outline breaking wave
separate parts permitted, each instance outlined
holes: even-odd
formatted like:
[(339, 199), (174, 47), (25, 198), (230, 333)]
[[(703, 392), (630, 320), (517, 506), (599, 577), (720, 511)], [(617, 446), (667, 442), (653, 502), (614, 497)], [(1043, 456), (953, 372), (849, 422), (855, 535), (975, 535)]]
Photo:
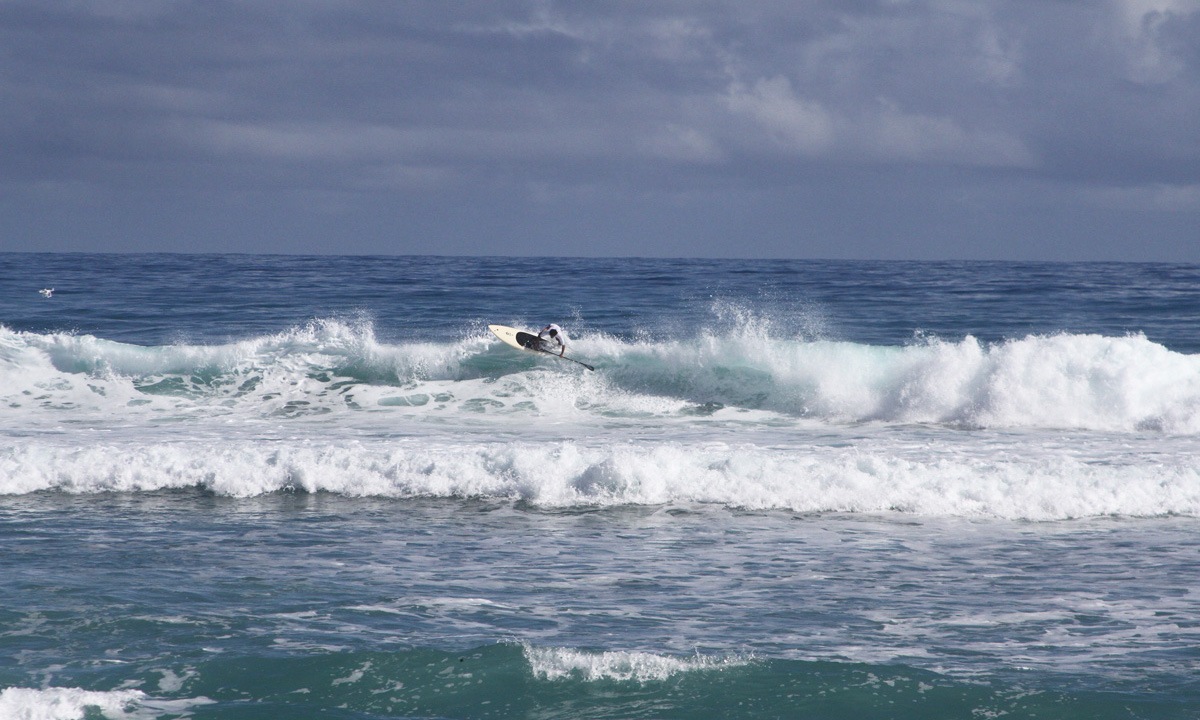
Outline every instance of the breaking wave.
[(586, 417), (721, 417), (737, 412), (770, 413), (778, 418), (833, 423), (933, 424), (957, 428), (1062, 429), (1200, 435), (1200, 356), (1176, 353), (1139, 335), (1116, 337), (1065, 334), (1027, 337), (987, 345), (970, 336), (955, 341), (930, 338), (905, 346), (876, 346), (845, 342), (777, 339), (764, 332), (749, 331), (658, 342), (624, 340), (602, 335), (584, 336), (573, 343), (570, 351), (598, 367), (594, 374), (553, 358), (518, 352), (481, 333), (452, 343), (387, 344), (377, 340), (372, 326), (322, 320), (281, 333), (222, 345), (136, 346), (86, 335), (19, 333), (0, 327), (0, 421), (36, 423), (46, 413), (100, 413), (125, 417), (167, 412), (196, 415), (237, 413), (259, 417), (343, 413), (357, 410), (478, 415), (570, 408)]
[(194, 489), (229, 497), (247, 497), (279, 492), (333, 493), (352, 497), (481, 499), (523, 503), (544, 508), (634, 505), (711, 504), (753, 509), (783, 509), (797, 512), (908, 513), (923, 515), (1048, 520), (1103, 516), (1200, 516), (1200, 469), (1187, 451), (1152, 458), (1152, 462), (1118, 458), (1102, 463), (1048, 452), (971, 454), (962, 450), (907, 452), (895, 445), (847, 447), (770, 447), (724, 444), (624, 443), (589, 446), (572, 443), (379, 442), (374, 444), (258, 443), (248, 441), (162, 444), (138, 446), (99, 444), (71, 448), (37, 441), (0, 449), (0, 494), (21, 494), (50, 490), (76, 493), (125, 492)]
[(272, 335), (219, 345), (137, 346), (85, 335), (0, 332), (0, 494), (127, 492), (191, 489), (236, 498), (283, 492), (326, 492), (355, 497), (489, 499), (548, 507), (690, 504), (813, 512), (888, 512), (1042, 520), (1103, 516), (1200, 515), (1200, 357), (1167, 350), (1141, 336), (1051, 335), (984, 344), (971, 337), (889, 346), (775, 337), (762, 325), (657, 342), (585, 334), (569, 350), (597, 367), (596, 371), (507, 347), (483, 331), (450, 343), (388, 343), (377, 340), (372, 325), (323, 320)]

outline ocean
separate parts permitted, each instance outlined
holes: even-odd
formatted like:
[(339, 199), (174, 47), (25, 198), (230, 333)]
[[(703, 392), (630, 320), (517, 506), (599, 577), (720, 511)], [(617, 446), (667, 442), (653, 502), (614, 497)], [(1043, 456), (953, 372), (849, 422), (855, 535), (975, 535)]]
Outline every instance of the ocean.
[[(0, 719), (329, 718), (1200, 718), (1200, 269), (1198, 265), (0, 253)], [(568, 354), (596, 369), (506, 346), (487, 330), (491, 323), (535, 330), (553, 321), (569, 333)]]

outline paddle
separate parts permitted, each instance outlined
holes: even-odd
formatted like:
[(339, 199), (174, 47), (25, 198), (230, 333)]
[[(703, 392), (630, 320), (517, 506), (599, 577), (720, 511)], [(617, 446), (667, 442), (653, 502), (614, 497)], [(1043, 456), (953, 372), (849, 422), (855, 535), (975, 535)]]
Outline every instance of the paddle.
[(573, 358), (569, 358), (565, 356), (558, 356), (562, 359), (566, 359), (581, 365), (590, 371), (595, 371), (594, 367), (588, 364)]
[(594, 367), (588, 364), (573, 358), (567, 357), (564, 355), (559, 355), (551, 351), (539, 348), (538, 351), (566, 360), (579, 364), (591, 371), (595, 371)]

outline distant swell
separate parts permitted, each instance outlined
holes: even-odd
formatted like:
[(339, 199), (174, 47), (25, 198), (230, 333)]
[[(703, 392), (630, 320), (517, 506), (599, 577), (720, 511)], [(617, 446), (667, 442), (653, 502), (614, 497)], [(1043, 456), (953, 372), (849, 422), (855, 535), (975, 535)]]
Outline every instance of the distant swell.
[(773, 337), (767, 332), (715, 334), (656, 342), (622, 340), (602, 335), (584, 336), (572, 343), (571, 352), (597, 366), (597, 373), (584, 373), (578, 366), (513, 350), (484, 332), (453, 343), (386, 344), (377, 340), (372, 326), (327, 320), (272, 335), (223, 345), (142, 347), (89, 336), (14, 332), (0, 326), (0, 422), (12, 427), (112, 415), (136, 422), (162, 412), (203, 418), (217, 414), (268, 417), (379, 410), (412, 414), (479, 415), (575, 408), (585, 417), (721, 417), (748, 410), (828, 423), (929, 423), (958, 428), (1067, 429), (1200, 435), (1200, 356), (1176, 353), (1141, 336), (1051, 335), (984, 344), (971, 337), (956, 341), (930, 339), (903, 347)]

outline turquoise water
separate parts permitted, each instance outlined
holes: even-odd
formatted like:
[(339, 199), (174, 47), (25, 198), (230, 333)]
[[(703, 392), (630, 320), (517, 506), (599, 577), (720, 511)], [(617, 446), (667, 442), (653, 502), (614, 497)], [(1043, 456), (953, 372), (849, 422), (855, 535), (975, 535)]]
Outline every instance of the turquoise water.
[[(185, 256), (61, 256), (0, 254), (0, 717), (74, 718), (711, 717), (1195, 717), (1199, 708), (1200, 376), (1196, 266)], [(596, 372), (505, 347), (485, 330), (489, 322), (532, 328), (556, 320), (572, 334), (568, 353), (597, 366)]]

